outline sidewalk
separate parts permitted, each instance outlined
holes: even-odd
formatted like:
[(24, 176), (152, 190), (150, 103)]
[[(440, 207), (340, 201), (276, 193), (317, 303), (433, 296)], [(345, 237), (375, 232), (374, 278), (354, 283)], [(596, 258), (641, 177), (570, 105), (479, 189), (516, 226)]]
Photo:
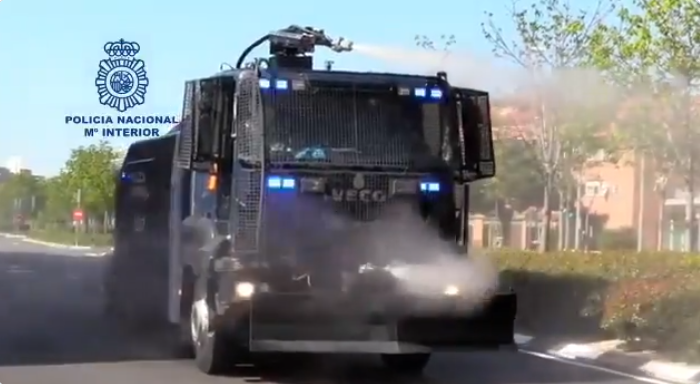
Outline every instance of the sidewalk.
[(86, 256), (100, 257), (103, 256), (111, 251), (111, 248), (101, 247), (94, 247), (88, 246), (74, 245), (51, 242), (30, 238), (25, 235), (21, 235), (9, 233), (0, 233), (0, 236), (7, 238), (16, 239), (20, 239), (24, 242), (28, 243), (41, 245), (53, 248), (73, 250), (95, 251), (86, 253)]
[(522, 350), (544, 353), (557, 358), (575, 361), (630, 374), (649, 377), (668, 382), (683, 384), (698, 384), (700, 380), (700, 365), (693, 365), (685, 363), (668, 361), (653, 351), (633, 352), (627, 352), (620, 349), (624, 342), (620, 340), (609, 340), (591, 343), (576, 343), (557, 341), (552, 339), (532, 337), (524, 335), (517, 335), (516, 339), (520, 340), (519, 344)]

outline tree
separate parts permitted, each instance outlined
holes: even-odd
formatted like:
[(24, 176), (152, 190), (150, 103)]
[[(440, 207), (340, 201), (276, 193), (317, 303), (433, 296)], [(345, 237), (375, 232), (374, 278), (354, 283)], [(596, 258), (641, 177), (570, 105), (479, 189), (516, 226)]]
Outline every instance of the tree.
[[(117, 150), (104, 141), (85, 147), (80, 147), (73, 150), (55, 185), (61, 187), (73, 197), (74, 206), (82, 208), (88, 215), (101, 215), (112, 210), (115, 186), (114, 169), (114, 163), (120, 156)], [(56, 192), (55, 199), (65, 199), (65, 195), (59, 197), (60, 193)]]
[(36, 219), (37, 215), (41, 208), (40, 206), (43, 199), (44, 193), (43, 182), (42, 178), (34, 176), (28, 173), (13, 174), (0, 185), (0, 225), (10, 228), (16, 228), (16, 219), (21, 217), (23, 225), (27, 223), (26, 221)]
[[(618, 14), (620, 23), (618, 27), (600, 27), (594, 35), (591, 53), (591, 62), (603, 70), (609, 77), (628, 91), (629, 100), (627, 110), (621, 125), (631, 144), (643, 160), (649, 158), (655, 166), (656, 178), (661, 191), (665, 189), (665, 182), (672, 173), (680, 174), (688, 191), (685, 216), (689, 251), (698, 246), (693, 199), (695, 194), (698, 136), (693, 98), (697, 95), (697, 87), (700, 80), (700, 3), (693, 0), (635, 0), (633, 12), (630, 8), (622, 8)], [(640, 227), (644, 214), (640, 213)]]
[(529, 147), (530, 144), (516, 138), (502, 138), (498, 138), (495, 146), (496, 161), (498, 168), (498, 173), (495, 178), (487, 181), (485, 187), (494, 200), (500, 200), (518, 212), (539, 204), (542, 200), (542, 180), (537, 173), (538, 165), (538, 160)]
[[(594, 138), (600, 127), (593, 132), (573, 129), (576, 124), (588, 126), (595, 125), (590, 122), (580, 123), (588, 117), (581, 113), (575, 113), (574, 105), (562, 106), (562, 98), (573, 95), (564, 81), (571, 80), (572, 72), (567, 70), (579, 67), (585, 57), (585, 52), (591, 40), (592, 34), (610, 8), (601, 0), (593, 12), (574, 12), (565, 0), (540, 0), (526, 8), (519, 8), (514, 1), (509, 15), (517, 32), (517, 40), (511, 41), (505, 37), (502, 29), (494, 20), (492, 13), (487, 13), (488, 21), (482, 25), (484, 36), (492, 44), (494, 55), (509, 60), (519, 65), (529, 73), (530, 87), (535, 90), (528, 97), (533, 108), (534, 118), (528, 125), (529, 131), (524, 133), (525, 142), (533, 143), (532, 149), (539, 161), (538, 171), (543, 181), (543, 222), (540, 240), (540, 251), (546, 251), (549, 244), (549, 232), (552, 208), (552, 199), (558, 177), (562, 175), (564, 151), (571, 147), (584, 152), (576, 143), (584, 137)], [(572, 115), (578, 115), (575, 120), (569, 120)], [(586, 157), (590, 153), (586, 153), (575, 158)], [(575, 131), (568, 141), (566, 136)]]
[(41, 216), (41, 220), (46, 224), (57, 224), (70, 222), (72, 217), (72, 210), (76, 207), (75, 194), (71, 190), (68, 184), (68, 179), (65, 173), (45, 180), (45, 199), (42, 207)]

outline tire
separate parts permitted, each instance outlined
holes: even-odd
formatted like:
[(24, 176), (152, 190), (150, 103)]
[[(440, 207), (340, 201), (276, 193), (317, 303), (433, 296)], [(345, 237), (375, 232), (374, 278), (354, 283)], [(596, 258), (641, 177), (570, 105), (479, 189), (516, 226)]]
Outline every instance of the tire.
[(104, 274), (100, 286), (102, 298), (102, 313), (107, 319), (111, 319), (115, 318), (119, 316), (120, 310), (115, 291), (113, 280), (109, 273), (109, 271)]
[(173, 352), (177, 358), (188, 359), (196, 358), (194, 346), (194, 341), (192, 337), (192, 289), (191, 282), (186, 278), (190, 277), (184, 272), (185, 280), (181, 288), (180, 311), (180, 319), (174, 338), (175, 343), (173, 347)]
[(431, 353), (417, 353), (415, 354), (385, 354), (381, 355), (381, 360), (385, 367), (395, 373), (413, 375), (420, 375), (429, 362), (431, 357)]
[(105, 319), (111, 323), (120, 327), (129, 328), (129, 319), (125, 305), (125, 304), (120, 298), (112, 287), (105, 287), (103, 293), (102, 314)]
[(174, 357), (182, 359), (192, 359), (196, 357), (193, 342), (190, 334), (191, 332), (191, 321), (189, 317), (185, 318), (182, 318), (179, 323), (176, 330), (173, 331), (174, 335), (172, 340), (174, 339), (173, 351)]
[(114, 295), (109, 288), (104, 285), (102, 287), (102, 313), (104, 317), (108, 319), (113, 318), (117, 315), (119, 311), (115, 300)]
[[(234, 345), (221, 332), (209, 327), (210, 322), (200, 322), (199, 327), (191, 327), (192, 342), (196, 366), (202, 372), (208, 375), (216, 375), (231, 372), (236, 363), (236, 355)], [(195, 323), (195, 314), (197, 314), (196, 303), (192, 303), (192, 314), (190, 324)]]

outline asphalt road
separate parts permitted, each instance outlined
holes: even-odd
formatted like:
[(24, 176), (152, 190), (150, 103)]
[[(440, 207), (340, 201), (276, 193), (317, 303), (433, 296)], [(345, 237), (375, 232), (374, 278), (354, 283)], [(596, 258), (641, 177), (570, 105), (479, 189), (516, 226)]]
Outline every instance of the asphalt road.
[(147, 337), (138, 339), (100, 318), (99, 279), (103, 261), (99, 258), (82, 256), (88, 251), (59, 250), (0, 237), (0, 384), (65, 384), (88, 383), (113, 384), (136, 383), (142, 384), (221, 383), (243, 384), (249, 383), (308, 384), (360, 383), (365, 384), (409, 383), (444, 384), (503, 384), (592, 383), (630, 384), (638, 382), (633, 379), (520, 353), (499, 353), (437, 354), (423, 378), (410, 380), (387, 376), (373, 359), (342, 357), (318, 359), (292, 372), (263, 373), (252, 367), (230, 377), (210, 377), (199, 373), (190, 361), (173, 359)]

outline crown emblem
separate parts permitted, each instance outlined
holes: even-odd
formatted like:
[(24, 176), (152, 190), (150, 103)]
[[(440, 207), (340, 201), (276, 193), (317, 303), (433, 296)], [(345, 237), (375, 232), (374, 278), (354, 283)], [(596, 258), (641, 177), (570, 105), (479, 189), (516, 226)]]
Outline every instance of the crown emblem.
[(131, 58), (140, 52), (140, 45), (135, 42), (128, 42), (123, 39), (113, 42), (107, 42), (104, 46), (104, 52), (108, 54), (111, 58)]
[(353, 188), (359, 190), (364, 188), (365, 186), (365, 182), (363, 174), (359, 173), (357, 173), (353, 179)]
[(135, 57), (140, 51), (140, 45), (135, 42), (129, 42), (122, 39), (117, 41), (107, 42), (102, 48), (109, 57), (100, 61), (97, 76), (95, 80), (100, 103), (122, 112), (144, 103), (147, 89), (149, 82), (144, 61)]

